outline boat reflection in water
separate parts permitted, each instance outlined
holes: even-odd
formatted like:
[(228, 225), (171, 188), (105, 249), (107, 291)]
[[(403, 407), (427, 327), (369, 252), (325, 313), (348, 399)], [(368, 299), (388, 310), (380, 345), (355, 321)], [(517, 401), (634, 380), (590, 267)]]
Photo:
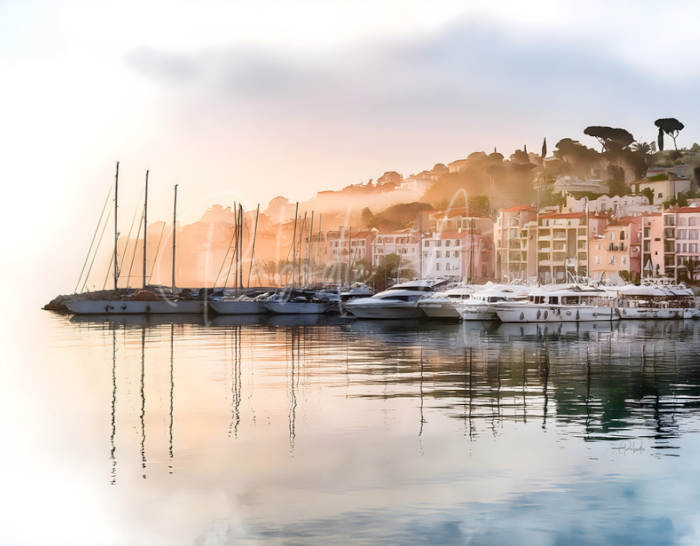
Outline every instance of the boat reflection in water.
[[(567, 542), (575, 522), (584, 517), (599, 523), (583, 532), (586, 543), (610, 543), (615, 536), (633, 537), (641, 525), (653, 543), (676, 542), (695, 516), (692, 494), (681, 487), (688, 477), (682, 470), (700, 455), (697, 437), (700, 395), (700, 323), (691, 321), (618, 321), (505, 324), (494, 322), (433, 323), (419, 320), (361, 321), (312, 316), (303, 324), (283, 316), (182, 318), (174, 325), (154, 317), (57, 318), (95, 354), (102, 350), (109, 366), (90, 368), (104, 388), (92, 387), (67, 405), (88, 403), (104, 408), (102, 435), (98, 437), (81, 430), (81, 442), (102, 446), (101, 484), (122, 488), (142, 520), (146, 516), (162, 533), (175, 513), (179, 526), (164, 538), (198, 542), (261, 540), (327, 542), (358, 536), (375, 543), (390, 535), (398, 542), (416, 542), (416, 536), (449, 543), (447, 532), (457, 533), (454, 542), (539, 543), (546, 537)], [(674, 525), (654, 527), (642, 513), (674, 518)], [(170, 499), (176, 495), (182, 506), (206, 505), (206, 510), (177, 509)], [(640, 495), (642, 485), (656, 488), (658, 495)]]

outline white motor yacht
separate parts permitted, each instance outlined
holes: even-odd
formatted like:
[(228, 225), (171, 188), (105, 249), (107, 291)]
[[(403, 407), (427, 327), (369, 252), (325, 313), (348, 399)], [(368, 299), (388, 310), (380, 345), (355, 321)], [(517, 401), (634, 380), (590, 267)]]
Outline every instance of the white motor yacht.
[(475, 286), (462, 284), (457, 286), (443, 291), (437, 292), (429, 296), (425, 296), (418, 301), (418, 306), (428, 317), (435, 318), (442, 318), (459, 319), (460, 315), (456, 308), (456, 305), (463, 302), (475, 291)]
[(515, 302), (500, 302), (495, 307), (498, 318), (503, 322), (563, 322), (604, 321), (619, 320), (619, 316), (614, 293), (589, 286), (576, 286), (559, 289), (538, 290), (529, 294), (527, 301)]
[(417, 280), (400, 283), (370, 297), (357, 298), (344, 303), (344, 308), (355, 317), (369, 319), (405, 319), (420, 318), (426, 316), (417, 304), (421, 297), (432, 294), (435, 288), (448, 282), (442, 279), (434, 280)]
[(677, 285), (650, 281), (639, 286), (633, 285), (626, 285), (618, 289), (618, 303), (621, 319), (665, 319), (696, 318), (698, 314), (694, 293), (682, 284)]
[(482, 321), (497, 320), (496, 309), (496, 304), (500, 302), (516, 302), (526, 300), (529, 288), (525, 286), (509, 285), (497, 285), (488, 283), (480, 290), (476, 291), (465, 300), (455, 306), (459, 315), (462, 320), (469, 320)]

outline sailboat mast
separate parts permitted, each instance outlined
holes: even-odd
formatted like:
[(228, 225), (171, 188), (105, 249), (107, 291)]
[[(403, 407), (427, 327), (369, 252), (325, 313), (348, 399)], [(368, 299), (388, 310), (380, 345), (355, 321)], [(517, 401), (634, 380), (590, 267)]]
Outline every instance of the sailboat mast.
[(251, 249), (251, 257), (248, 275), (247, 283), (247, 287), (250, 288), (250, 281), (252, 270), (254, 263), (254, 256), (256, 239), (257, 233), (257, 229), (259, 213), (260, 206), (258, 203), (257, 207), (255, 220), (253, 237)]
[(307, 257), (305, 271), (305, 279), (309, 274), (309, 281), (306, 283), (313, 282), (313, 279), (310, 273), (313, 238), (314, 211), (312, 209), (310, 223), (308, 243), (307, 244)]
[(293, 257), (292, 262), (292, 282), (291, 284), (293, 290), (295, 281), (295, 275), (296, 253), (296, 230), (297, 226), (298, 206), (298, 201), (296, 204), (295, 210), (294, 225), (293, 229), (292, 246), (292, 253)]
[(239, 264), (238, 271), (238, 287), (241, 291), (243, 287), (243, 247), (244, 223), (243, 210), (242, 205), (239, 204), (239, 245), (238, 260)]
[(147, 279), (147, 217), (148, 195), (148, 187), (149, 169), (146, 170), (145, 187), (144, 210), (144, 225), (143, 248), (143, 288), (146, 289)]
[[(318, 246), (317, 257), (317, 261), (320, 265), (321, 250), (321, 246), (322, 226), (322, 213), (320, 213), (319, 216), (319, 233)], [(322, 278), (321, 280), (323, 283), (325, 279)]]
[(113, 261), (114, 273), (114, 290), (117, 291), (118, 278), (119, 274), (118, 269), (118, 256), (117, 252), (118, 238), (118, 192), (119, 170), (119, 161), (116, 162), (115, 183), (114, 206), (114, 257)]
[(173, 295), (175, 294), (176, 282), (176, 222), (177, 200), (177, 193), (178, 187), (177, 183), (174, 187), (174, 195), (173, 218), (172, 248), (172, 288), (171, 288)]

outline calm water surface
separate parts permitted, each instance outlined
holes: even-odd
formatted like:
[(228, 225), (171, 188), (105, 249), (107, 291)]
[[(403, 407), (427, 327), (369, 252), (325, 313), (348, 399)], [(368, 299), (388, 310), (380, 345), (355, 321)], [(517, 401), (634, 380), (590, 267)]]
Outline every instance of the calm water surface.
[(13, 347), (3, 367), (2, 393), (4, 522), (0, 529), (1, 543), (127, 544), (360, 543), (591, 544), (699, 544), (700, 535), (700, 321), (635, 322), (528, 326), (481, 323), (376, 322), (313, 318), (180, 320), (173, 324), (166, 319), (79, 319), (38, 311), (16, 325), (2, 344)]

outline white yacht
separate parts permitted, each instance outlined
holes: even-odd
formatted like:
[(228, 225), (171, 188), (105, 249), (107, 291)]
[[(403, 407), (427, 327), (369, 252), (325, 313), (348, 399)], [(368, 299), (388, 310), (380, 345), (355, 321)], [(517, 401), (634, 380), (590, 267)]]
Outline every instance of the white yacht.
[(699, 318), (699, 314), (697, 310), (694, 293), (683, 284), (675, 285), (667, 283), (646, 282), (640, 286), (632, 285), (626, 285), (619, 288), (617, 292), (620, 317), (624, 319), (660, 319)]
[(496, 304), (502, 302), (518, 302), (526, 299), (529, 288), (525, 286), (509, 285), (496, 285), (488, 282), (481, 290), (476, 291), (465, 300), (455, 306), (459, 315), (462, 320), (469, 320), (482, 321), (497, 320), (496, 309)]
[(403, 319), (420, 318), (425, 316), (417, 304), (421, 297), (432, 294), (434, 289), (448, 281), (440, 280), (417, 280), (400, 283), (370, 297), (352, 299), (344, 304), (344, 308), (355, 317), (370, 319)]
[(561, 322), (604, 321), (619, 320), (619, 316), (614, 293), (590, 286), (575, 286), (557, 289), (538, 290), (529, 294), (527, 301), (513, 302), (499, 302), (495, 307), (498, 318), (503, 322)]
[(475, 290), (474, 286), (463, 284), (458, 285), (458, 286), (423, 297), (418, 302), (418, 306), (428, 317), (435, 318), (442, 318), (459, 319), (460, 316), (456, 308), (456, 305), (466, 300)]

